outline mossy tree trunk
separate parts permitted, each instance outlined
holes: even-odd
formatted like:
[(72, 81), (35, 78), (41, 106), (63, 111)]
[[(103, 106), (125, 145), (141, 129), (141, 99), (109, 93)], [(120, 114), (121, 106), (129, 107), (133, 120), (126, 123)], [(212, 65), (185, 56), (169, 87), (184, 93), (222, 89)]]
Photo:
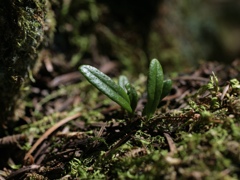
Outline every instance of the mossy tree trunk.
[(29, 72), (31, 72), (37, 60), (39, 51), (46, 40), (46, 34), (45, 29), (49, 30), (48, 26), (51, 26), (47, 23), (47, 17), (49, 9), (49, 3), (45, 0), (1, 0), (0, 7), (0, 102), (0, 131), (9, 127), (12, 122), (22, 115), (21, 111), (16, 111), (16, 109), (20, 107), (21, 103), (18, 99), (21, 99), (23, 93), (22, 90), (29, 78)]

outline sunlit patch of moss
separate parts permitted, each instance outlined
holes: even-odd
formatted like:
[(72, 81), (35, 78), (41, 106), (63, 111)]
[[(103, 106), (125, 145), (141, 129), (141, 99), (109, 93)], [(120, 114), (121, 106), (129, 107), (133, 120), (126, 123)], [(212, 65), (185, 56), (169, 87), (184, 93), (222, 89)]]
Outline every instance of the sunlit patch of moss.
[(106, 178), (105, 174), (100, 172), (99, 169), (91, 167), (84, 165), (86, 162), (80, 160), (75, 158), (69, 162), (69, 166), (71, 178), (72, 177), (84, 179), (104, 179)]
[[(183, 131), (181, 135), (182, 139), (178, 144), (178, 155), (182, 160), (181, 165), (179, 169), (179, 173), (184, 177), (190, 177), (194, 178), (195, 171), (201, 178), (212, 177), (225, 178), (230, 177), (237, 178), (237, 167), (236, 160), (231, 156), (232, 152), (231, 148), (227, 144), (233, 140), (239, 140), (240, 136), (238, 137), (232, 137), (231, 129), (228, 130), (226, 126), (219, 126), (209, 130), (203, 134), (201, 133), (196, 133), (190, 134)], [(228, 173), (226, 174), (222, 173), (227, 169)], [(231, 176), (227, 175), (231, 173)], [(238, 152), (239, 155), (239, 149)]]

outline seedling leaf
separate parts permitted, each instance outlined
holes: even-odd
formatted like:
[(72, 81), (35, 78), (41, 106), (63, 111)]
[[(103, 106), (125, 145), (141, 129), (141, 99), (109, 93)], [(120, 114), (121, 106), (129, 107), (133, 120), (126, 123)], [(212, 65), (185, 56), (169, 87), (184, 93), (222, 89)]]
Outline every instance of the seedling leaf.
[(153, 59), (150, 63), (149, 71), (148, 75), (147, 90), (147, 103), (144, 109), (143, 114), (147, 116), (148, 120), (152, 116), (157, 108), (158, 105), (161, 98), (162, 91), (163, 85), (163, 81), (164, 77), (163, 72), (161, 65), (157, 59)]
[(109, 77), (97, 69), (91, 66), (87, 65), (81, 65), (79, 69), (80, 71), (87, 80), (101, 92), (107, 96), (126, 110), (130, 113), (132, 113), (132, 109), (131, 107), (129, 98), (127, 94), (124, 90), (123, 88), (118, 85)]
[(119, 86), (123, 88), (125, 91), (126, 92), (127, 92), (126, 87), (126, 86), (129, 82), (128, 78), (126, 76), (122, 75), (120, 76), (119, 77), (119, 81), (118, 82)]
[(129, 83), (125, 85), (127, 92), (128, 95), (130, 100), (131, 107), (134, 113), (134, 111), (137, 105), (138, 100), (138, 96), (137, 92), (134, 87), (130, 84)]
[(170, 93), (172, 86), (172, 80), (168, 79), (166, 80), (164, 80), (163, 85), (161, 97), (160, 101)]

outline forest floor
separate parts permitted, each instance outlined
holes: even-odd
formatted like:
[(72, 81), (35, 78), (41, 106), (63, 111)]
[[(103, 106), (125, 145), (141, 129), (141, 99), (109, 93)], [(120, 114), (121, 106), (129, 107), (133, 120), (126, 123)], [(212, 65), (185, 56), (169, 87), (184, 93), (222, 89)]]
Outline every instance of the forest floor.
[[(197, 69), (192, 72), (172, 76), (173, 84), (171, 92), (161, 103), (154, 117), (148, 120), (137, 113), (134, 117), (128, 116), (121, 108), (91, 86), (77, 70), (66, 70), (68, 65), (56, 60), (49, 62), (46, 58), (39, 73), (34, 77), (36, 82), (32, 82), (26, 100), (25, 116), (19, 121), (11, 136), (6, 137), (0, 141), (0, 146), (3, 151), (1, 161), (0, 179), (157, 179), (240, 179), (240, 173), (240, 67), (239, 59), (229, 65), (213, 62), (205, 62)], [(145, 87), (147, 77), (141, 73), (137, 78), (132, 77), (133, 83), (141, 97), (138, 106), (140, 110), (146, 101)], [(101, 71), (111, 75), (116, 64), (112, 63), (106, 63), (100, 67), (96, 64)]]

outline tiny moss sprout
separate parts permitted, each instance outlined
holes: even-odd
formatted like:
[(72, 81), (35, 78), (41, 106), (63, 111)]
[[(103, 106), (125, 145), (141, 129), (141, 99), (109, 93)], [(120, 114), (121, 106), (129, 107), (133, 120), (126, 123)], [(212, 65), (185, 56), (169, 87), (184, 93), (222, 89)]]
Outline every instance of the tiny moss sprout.
[[(79, 69), (83, 76), (94, 86), (101, 92), (118, 104), (129, 113), (133, 114), (137, 105), (138, 99), (138, 95), (134, 87), (130, 83), (127, 77), (122, 75), (119, 78), (118, 85), (109, 77), (97, 69), (91, 66), (87, 65), (82, 65)], [(172, 81), (169, 79), (164, 81), (164, 76), (161, 64), (157, 59), (153, 59), (150, 63), (148, 75), (147, 86), (147, 102), (143, 110), (143, 115), (150, 119), (153, 115), (156, 110), (159, 103), (165, 96), (169, 94), (172, 86)]]

